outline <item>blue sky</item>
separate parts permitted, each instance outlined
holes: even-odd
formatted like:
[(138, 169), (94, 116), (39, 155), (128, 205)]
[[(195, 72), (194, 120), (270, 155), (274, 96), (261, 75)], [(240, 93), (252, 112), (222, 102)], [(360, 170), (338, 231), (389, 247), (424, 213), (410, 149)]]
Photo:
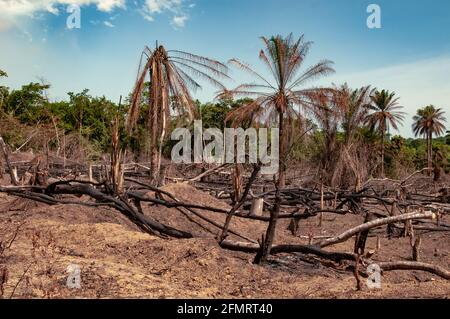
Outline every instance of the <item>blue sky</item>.
[[(92, 95), (104, 95), (116, 101), (131, 91), (136, 75), (140, 53), (145, 45), (153, 46), (157, 40), (170, 49), (178, 49), (211, 57), (223, 61), (236, 57), (259, 69), (263, 69), (258, 60), (258, 52), (261, 47), (259, 36), (293, 33), (297, 36), (303, 34), (314, 43), (306, 64), (311, 64), (325, 58), (335, 62), (336, 74), (312, 84), (327, 85), (346, 82), (355, 87), (369, 84), (397, 92), (408, 115), (401, 133), (410, 136), (411, 117), (417, 108), (429, 104), (434, 104), (447, 110), (450, 118), (450, 0), (421, 1), (405, 0), (149, 0), (0, 0), (0, 68), (8, 72), (7, 86), (14, 88), (42, 77), (51, 84), (50, 97), (56, 100), (65, 99), (67, 92), (89, 88)], [(69, 30), (66, 26), (67, 5), (72, 3), (81, 4), (81, 28)], [(366, 24), (367, 6), (373, 2), (381, 7), (381, 29), (369, 29)], [(193, 94), (203, 101), (211, 99), (216, 89), (205, 84), (203, 90)], [(230, 74), (235, 81), (226, 83), (231, 88), (247, 78), (237, 71)]]

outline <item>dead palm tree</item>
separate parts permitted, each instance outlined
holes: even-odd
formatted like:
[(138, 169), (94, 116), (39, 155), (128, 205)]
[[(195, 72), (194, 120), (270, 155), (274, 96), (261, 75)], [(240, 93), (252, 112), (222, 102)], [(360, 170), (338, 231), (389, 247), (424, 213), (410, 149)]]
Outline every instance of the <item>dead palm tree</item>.
[(351, 89), (346, 83), (339, 88), (336, 88), (335, 101), (336, 106), (341, 118), (341, 125), (344, 135), (344, 144), (349, 145), (357, 136), (357, 131), (366, 120), (371, 100), (374, 90), (369, 86), (362, 87), (358, 89)]
[(321, 181), (321, 188), (323, 188), (324, 184), (330, 186), (335, 164), (336, 164), (338, 155), (339, 146), (337, 138), (340, 122), (340, 114), (337, 109), (337, 104), (333, 102), (338, 98), (340, 92), (336, 91), (331, 96), (323, 94), (318, 100), (320, 103), (320, 107), (315, 108), (310, 112), (312, 115), (318, 127), (321, 131), (322, 138), (321, 139), (321, 151), (318, 156), (320, 181)]
[[(315, 100), (319, 92), (327, 90), (319, 88), (304, 88), (305, 84), (314, 79), (334, 72), (331, 66), (332, 62), (327, 60), (322, 61), (306, 69), (302, 74), (298, 72), (303, 65), (312, 42), (305, 42), (303, 35), (296, 41), (291, 34), (286, 37), (276, 36), (269, 38), (261, 37), (265, 47), (259, 52), (259, 57), (271, 75), (271, 80), (267, 79), (250, 67), (236, 59), (229, 60), (231, 63), (247, 72), (256, 79), (257, 83), (243, 84), (226, 93), (235, 96), (252, 97), (253, 101), (230, 113), (228, 117), (232, 122), (233, 126), (239, 125), (242, 121), (250, 119), (257, 123), (278, 123), (280, 143), (279, 153), (280, 163), (278, 171), (277, 194), (278, 200), (280, 190), (285, 185), (286, 159), (288, 151), (288, 138), (292, 137), (290, 133), (295, 118), (302, 118), (301, 109), (316, 107)], [(276, 224), (279, 212), (280, 205), (276, 203), (271, 215), (262, 250), (256, 261), (264, 261), (270, 253), (270, 249), (275, 235)]]
[(435, 108), (432, 104), (421, 109), (417, 110), (417, 114), (413, 118), (414, 122), (412, 126), (413, 131), (416, 137), (420, 135), (424, 136), (426, 140), (427, 144), (427, 161), (428, 173), (431, 174), (432, 168), (432, 141), (433, 135), (438, 136), (442, 135), (445, 131), (445, 127), (444, 123), (446, 120), (444, 116), (444, 111), (440, 108)]
[(361, 159), (361, 136), (359, 135), (361, 126), (364, 124), (368, 113), (372, 95), (374, 90), (369, 86), (362, 87), (358, 89), (352, 89), (346, 84), (339, 87), (336, 87), (331, 102), (334, 109), (337, 114), (337, 119), (343, 132), (343, 142), (341, 147), (338, 147), (338, 153), (337, 158), (334, 162), (334, 167), (331, 180), (331, 185), (339, 184), (341, 187), (343, 182), (348, 182), (346, 175), (349, 167), (355, 178), (355, 188), (358, 192), (365, 164)]
[[(361, 179), (361, 165), (359, 164), (358, 151), (356, 147), (358, 141), (357, 134), (358, 130), (364, 122), (368, 112), (368, 107), (370, 100), (371, 90), (369, 86), (358, 89), (352, 89), (346, 84), (339, 87), (334, 86), (334, 90), (325, 94), (319, 99), (321, 107), (316, 107), (311, 112), (317, 124), (321, 131), (321, 147), (322, 151), (318, 154), (319, 172), (321, 184), (321, 189), (325, 186), (336, 186), (348, 181), (346, 174), (350, 167), (355, 177), (355, 188), (357, 189)], [(344, 138), (342, 143), (338, 141), (338, 133), (340, 128), (343, 130)]]
[(186, 115), (190, 119), (194, 118), (196, 111), (195, 104), (190, 94), (190, 89), (196, 90), (202, 87), (192, 77), (196, 77), (205, 80), (221, 89), (225, 87), (215, 78), (227, 78), (228, 67), (220, 62), (208, 58), (177, 50), (168, 50), (157, 44), (155, 49), (145, 48), (142, 54), (137, 80), (132, 95), (126, 124), (129, 135), (138, 120), (141, 103), (141, 97), (145, 88), (146, 77), (150, 81), (148, 99), (148, 113), (146, 117), (147, 126), (151, 132), (150, 141), (150, 163), (152, 181), (157, 183), (160, 168), (161, 150), (170, 118), (171, 107), (179, 115)]
[(386, 132), (391, 127), (396, 130), (398, 130), (398, 124), (402, 122), (404, 118), (404, 112), (398, 111), (404, 107), (398, 104), (399, 98), (395, 98), (395, 92), (390, 92), (386, 90), (379, 91), (377, 90), (371, 97), (372, 102), (369, 107), (372, 112), (367, 117), (367, 122), (372, 129), (376, 129), (381, 135), (381, 176), (384, 177), (384, 161), (385, 139)]

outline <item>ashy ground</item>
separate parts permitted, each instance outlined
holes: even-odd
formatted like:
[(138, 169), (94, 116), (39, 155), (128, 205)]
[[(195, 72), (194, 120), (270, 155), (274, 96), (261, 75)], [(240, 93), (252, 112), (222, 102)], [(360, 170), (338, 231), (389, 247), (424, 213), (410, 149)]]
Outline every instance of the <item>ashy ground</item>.
[[(431, 274), (417, 271), (395, 271), (383, 273), (380, 289), (370, 289), (356, 290), (355, 278), (351, 272), (333, 269), (294, 254), (282, 254), (275, 257), (269, 265), (261, 266), (252, 264), (254, 255), (224, 250), (219, 247), (215, 239), (218, 229), (203, 222), (194, 216), (185, 216), (174, 209), (152, 206), (145, 207), (145, 213), (176, 228), (192, 232), (197, 238), (185, 240), (168, 240), (144, 234), (118, 212), (110, 209), (68, 205), (49, 206), (0, 194), (0, 241), (8, 243), (17, 234), (10, 248), (5, 250), (0, 265), (9, 276), (4, 286), (3, 298), (28, 298), (448, 298), (450, 294), (450, 282)], [(301, 222), (299, 235), (325, 236), (339, 233), (362, 222), (362, 218), (354, 215), (338, 216), (326, 215), (323, 227), (319, 229), (317, 218)], [(422, 257), (424, 261), (450, 268), (450, 232), (423, 234)], [(389, 240), (383, 237), (381, 241), (381, 250), (374, 255), (374, 260), (408, 260), (411, 256), (411, 247), (407, 238)], [(165, 187), (179, 198), (192, 202), (227, 208), (227, 204), (190, 186), (182, 184), (173, 184)], [(264, 223), (242, 219), (235, 219), (231, 226), (233, 230), (255, 239), (259, 238), (266, 228)], [(307, 243), (303, 237), (293, 237), (287, 229), (287, 224), (280, 222), (277, 242)], [(69, 289), (67, 285), (67, 279), (74, 264), (80, 268), (81, 287)], [(349, 241), (331, 248), (340, 251), (352, 251), (353, 242)], [(204, 212), (205, 216), (222, 223), (225, 216)], [(373, 249), (376, 244), (376, 237), (370, 237), (367, 247)]]

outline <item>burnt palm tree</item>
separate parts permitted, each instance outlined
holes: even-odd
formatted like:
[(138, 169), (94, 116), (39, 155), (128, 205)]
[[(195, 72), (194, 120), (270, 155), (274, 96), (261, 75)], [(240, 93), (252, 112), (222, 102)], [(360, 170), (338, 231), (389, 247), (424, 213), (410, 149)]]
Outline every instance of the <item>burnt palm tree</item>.
[(205, 80), (223, 90), (224, 86), (216, 78), (227, 78), (228, 67), (219, 61), (177, 50), (168, 50), (157, 44), (155, 49), (145, 48), (142, 54), (138, 75), (132, 95), (126, 124), (128, 133), (130, 134), (138, 119), (141, 106), (142, 94), (146, 87), (144, 82), (149, 81), (148, 91), (148, 111), (146, 117), (146, 124), (150, 132), (150, 162), (151, 176), (154, 183), (158, 180), (160, 167), (162, 146), (171, 116), (171, 108), (180, 116), (186, 116), (192, 120), (196, 114), (195, 104), (190, 94), (190, 89), (195, 90), (202, 87), (194, 78), (199, 78)]
[(367, 117), (371, 100), (374, 90), (369, 86), (362, 87), (358, 89), (350, 89), (346, 83), (339, 88), (336, 88), (336, 92), (335, 103), (337, 107), (337, 111), (340, 115), (341, 119), (341, 125), (344, 135), (344, 144), (348, 146), (357, 136), (357, 131), (365, 121)]
[(438, 136), (442, 135), (445, 131), (445, 127), (444, 123), (446, 120), (444, 116), (444, 111), (440, 108), (435, 108), (432, 104), (421, 109), (417, 110), (417, 114), (413, 118), (414, 122), (412, 126), (413, 131), (416, 137), (420, 135), (425, 137), (427, 144), (427, 161), (428, 173), (431, 174), (432, 166), (432, 141), (433, 135)]
[(398, 130), (398, 126), (404, 119), (404, 112), (399, 111), (404, 107), (398, 104), (399, 98), (395, 98), (395, 92), (390, 92), (386, 90), (379, 91), (377, 90), (371, 97), (372, 102), (369, 106), (369, 108), (372, 112), (368, 115), (366, 120), (371, 129), (376, 129), (381, 136), (381, 176), (384, 177), (384, 161), (385, 139), (386, 132), (391, 127), (396, 130)]
[[(330, 178), (329, 182), (330, 186), (336, 185), (339, 178), (341, 184), (346, 172), (350, 167), (355, 177), (355, 188), (358, 189), (361, 178), (360, 171), (358, 144), (360, 142), (359, 129), (363, 125), (368, 113), (370, 103), (373, 90), (368, 86), (362, 87), (358, 89), (352, 89), (346, 84), (339, 87), (335, 87), (335, 90), (328, 101), (329, 107), (333, 112), (333, 116), (321, 109), (316, 112), (316, 120), (322, 128), (329, 141), (327, 144), (331, 147), (329, 151), (325, 151), (321, 156), (326, 157), (326, 153), (331, 155), (334, 151), (334, 156), (329, 156), (327, 161), (329, 167), (323, 170), (328, 173)], [(340, 127), (343, 132), (343, 142), (341, 147), (337, 140), (337, 132)]]
[(318, 99), (320, 107), (313, 109), (311, 113), (318, 127), (321, 131), (322, 138), (321, 139), (321, 151), (318, 156), (320, 180), (322, 189), (324, 184), (330, 186), (334, 168), (338, 154), (339, 147), (337, 138), (340, 122), (340, 114), (337, 109), (337, 104), (335, 102), (340, 94), (340, 90), (331, 95), (332, 96), (324, 94), (320, 97)]
[(280, 189), (285, 186), (286, 164), (286, 159), (288, 151), (288, 138), (292, 137), (291, 130), (296, 118), (302, 119), (301, 109), (310, 109), (316, 107), (315, 97), (327, 89), (315, 88), (305, 88), (305, 84), (312, 80), (334, 72), (331, 61), (324, 60), (308, 68), (303, 73), (299, 72), (304, 63), (312, 43), (304, 41), (304, 35), (295, 40), (291, 34), (286, 37), (276, 36), (269, 38), (262, 37), (264, 48), (260, 51), (259, 56), (270, 75), (270, 79), (266, 78), (246, 64), (236, 59), (231, 59), (230, 63), (247, 72), (256, 79), (256, 83), (243, 84), (225, 93), (235, 96), (252, 97), (253, 101), (230, 113), (228, 117), (235, 126), (244, 121), (250, 119), (254, 122), (270, 124), (277, 123), (279, 128), (279, 136), (280, 142), (279, 155), (280, 163), (278, 171), (277, 194), (275, 207), (271, 212), (271, 216), (262, 251), (255, 262), (264, 261), (270, 253), (270, 249), (273, 242), (279, 210)]

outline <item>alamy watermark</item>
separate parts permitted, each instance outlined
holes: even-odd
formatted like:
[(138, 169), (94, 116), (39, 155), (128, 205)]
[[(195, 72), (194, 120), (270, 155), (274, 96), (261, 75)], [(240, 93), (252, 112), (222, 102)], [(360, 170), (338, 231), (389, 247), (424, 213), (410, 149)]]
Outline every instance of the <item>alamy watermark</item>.
[[(171, 139), (180, 141), (172, 148), (171, 158), (174, 163), (214, 163), (218, 164), (231, 163), (257, 163), (262, 163), (261, 174), (273, 175), (277, 173), (279, 165), (279, 128), (273, 128), (269, 129), (263, 128), (256, 129), (252, 128), (245, 129), (241, 128), (225, 128), (223, 133), (219, 128), (209, 128), (203, 131), (202, 121), (194, 121), (194, 131), (192, 135), (188, 128), (178, 128), (173, 131), (171, 135)], [(270, 147), (270, 155), (268, 152), (268, 147)], [(270, 130), (270, 142), (268, 135)]]
[(366, 283), (368, 288), (371, 289), (381, 289), (381, 269), (379, 265), (377, 264), (371, 264), (367, 267), (367, 271), (368, 277)]
[(66, 281), (66, 286), (70, 289), (81, 289), (81, 267), (78, 265), (74, 264), (70, 264), (67, 268), (66, 270), (69, 274)]
[(72, 4), (67, 7), (67, 13), (71, 13), (70, 14), (67, 18), (66, 23), (67, 29), (71, 30), (74, 29), (80, 29), (81, 27), (81, 10), (80, 6), (75, 4)]
[(367, 19), (366, 23), (368, 28), (371, 29), (379, 29), (382, 27), (381, 22), (381, 7), (377, 4), (370, 4), (367, 8), (367, 13), (371, 13), (370, 14)]
[[(369, 29), (381, 29), (382, 26), (381, 21), (381, 8), (379, 4), (375, 4), (368, 5), (366, 10), (369, 15), (366, 20), (366, 24)], [(70, 14), (67, 18), (66, 23), (67, 29), (71, 30), (74, 29), (81, 29), (81, 9), (79, 5), (75, 4), (70, 4), (72, 5), (67, 6), (66, 12)]]

